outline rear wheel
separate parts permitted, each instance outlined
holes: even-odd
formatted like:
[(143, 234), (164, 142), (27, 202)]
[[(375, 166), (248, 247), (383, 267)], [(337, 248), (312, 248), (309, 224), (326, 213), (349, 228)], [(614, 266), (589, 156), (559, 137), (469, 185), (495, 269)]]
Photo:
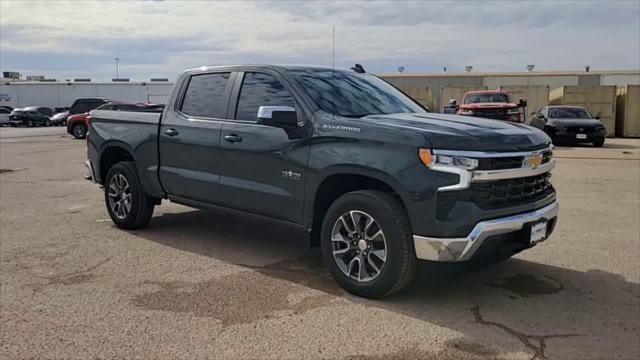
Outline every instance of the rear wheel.
[(74, 125), (72, 132), (73, 136), (77, 139), (83, 139), (85, 138), (87, 133), (87, 129), (85, 125), (81, 123)]
[(34, 125), (33, 121), (32, 120), (28, 120), (27, 125), (27, 127), (33, 127)]
[(50, 127), (51, 125), (51, 124), (50, 120), (46, 120), (45, 122), (45, 126)]
[(411, 228), (405, 211), (398, 199), (383, 192), (368, 190), (347, 193), (336, 200), (329, 208), (324, 218), (321, 233), (321, 242), (323, 257), (334, 279), (347, 291), (356, 295), (371, 298), (380, 298), (394, 293), (405, 287), (414, 276), (416, 260), (413, 244)]
[(119, 227), (125, 229), (137, 229), (147, 226), (152, 216), (154, 208), (154, 203), (152, 199), (146, 195), (138, 177), (137, 170), (133, 162), (128, 161), (118, 163), (111, 167), (108, 172), (105, 181), (105, 202), (110, 216), (113, 222)]

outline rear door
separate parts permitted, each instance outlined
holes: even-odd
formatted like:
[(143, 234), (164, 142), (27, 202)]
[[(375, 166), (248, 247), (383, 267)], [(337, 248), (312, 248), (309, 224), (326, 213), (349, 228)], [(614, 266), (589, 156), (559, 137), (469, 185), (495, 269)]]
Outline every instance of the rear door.
[(214, 204), (218, 202), (218, 188), (222, 164), (220, 160), (220, 138), (222, 122), (226, 116), (229, 98), (235, 76), (232, 71), (197, 73), (184, 80), (181, 91), (173, 107), (164, 113), (159, 133), (160, 179), (165, 190), (173, 197)]
[(224, 122), (222, 130), (221, 153), (220, 159), (223, 165), (223, 172), (220, 182), (220, 198), (225, 206), (256, 214), (268, 216), (294, 223), (301, 223), (306, 175), (306, 163), (310, 147), (298, 136), (292, 136), (285, 129), (257, 124), (257, 113), (260, 106), (291, 106), (297, 109), (299, 123), (305, 120), (302, 109), (282, 77), (275, 72), (257, 71), (238, 73), (229, 111), (230, 120)]

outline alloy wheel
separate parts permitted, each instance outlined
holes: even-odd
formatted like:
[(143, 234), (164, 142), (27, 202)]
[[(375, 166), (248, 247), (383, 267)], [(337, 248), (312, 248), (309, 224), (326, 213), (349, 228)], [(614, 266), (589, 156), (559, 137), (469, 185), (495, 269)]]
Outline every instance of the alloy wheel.
[(334, 260), (344, 275), (359, 282), (368, 282), (377, 278), (385, 265), (387, 257), (387, 247), (384, 233), (378, 222), (370, 215), (360, 210), (351, 210), (341, 215), (334, 224), (331, 235), (331, 247)]
[(111, 179), (108, 186), (109, 204), (110, 208), (117, 218), (123, 220), (125, 219), (131, 210), (131, 193), (129, 184), (125, 176), (121, 174), (116, 174)]

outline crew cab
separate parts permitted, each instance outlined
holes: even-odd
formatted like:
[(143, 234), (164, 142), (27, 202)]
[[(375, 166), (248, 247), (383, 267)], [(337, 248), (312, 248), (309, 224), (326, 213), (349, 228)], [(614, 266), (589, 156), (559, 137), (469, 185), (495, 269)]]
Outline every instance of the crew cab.
[(97, 110), (91, 111), (87, 166), (91, 180), (104, 186), (104, 201), (112, 221), (122, 229), (142, 228), (150, 222), (154, 208), (164, 199), (196, 208), (229, 211), (279, 223), (305, 232), (312, 245), (319, 245), (326, 263), (335, 280), (348, 291), (359, 296), (379, 298), (400, 290), (412, 279), (418, 261), (465, 264), (501, 260), (548, 239), (556, 224), (558, 205), (549, 177), (554, 164), (551, 140), (542, 130), (519, 124), (461, 116), (427, 113), (421, 106), (388, 83), (366, 72), (360, 65), (348, 70), (293, 66), (210, 66), (186, 71), (180, 77), (162, 114)]
[[(521, 123), (525, 121), (525, 109), (527, 105), (526, 100), (520, 99), (518, 103), (513, 103), (508, 94), (499, 90), (479, 90), (475, 91), (470, 91), (466, 92), (461, 103), (457, 108), (457, 114), (459, 115), (479, 117)], [(455, 106), (455, 99), (452, 99), (450, 104)]]

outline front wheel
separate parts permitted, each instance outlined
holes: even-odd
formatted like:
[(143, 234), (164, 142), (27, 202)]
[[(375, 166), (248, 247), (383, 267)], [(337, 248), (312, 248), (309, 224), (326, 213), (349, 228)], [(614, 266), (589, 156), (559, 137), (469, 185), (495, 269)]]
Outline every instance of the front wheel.
[(27, 127), (34, 127), (34, 122), (32, 120), (28, 120), (27, 125)]
[(50, 120), (46, 120), (45, 122), (45, 126), (48, 127), (52, 126), (51, 125), (51, 124)]
[(111, 167), (108, 172), (105, 181), (105, 202), (110, 216), (113, 222), (119, 227), (125, 229), (137, 229), (147, 226), (152, 216), (154, 208), (154, 204), (151, 199), (146, 195), (138, 177), (137, 170), (133, 162), (127, 161), (118, 163)]
[(73, 126), (72, 132), (73, 136), (77, 139), (83, 139), (85, 138), (87, 133), (87, 129), (85, 125), (83, 124), (77, 124)]
[(604, 145), (605, 139), (603, 138), (601, 139), (599, 139), (593, 142), (593, 145), (596, 147), (602, 147)]
[(399, 200), (395, 197), (379, 191), (365, 190), (348, 193), (340, 197), (330, 206), (324, 218), (321, 231), (321, 242), (323, 257), (334, 279), (346, 290), (352, 294), (369, 298), (381, 298), (399, 291), (411, 281), (415, 271), (416, 258), (412, 238), (412, 231), (405, 211)]

